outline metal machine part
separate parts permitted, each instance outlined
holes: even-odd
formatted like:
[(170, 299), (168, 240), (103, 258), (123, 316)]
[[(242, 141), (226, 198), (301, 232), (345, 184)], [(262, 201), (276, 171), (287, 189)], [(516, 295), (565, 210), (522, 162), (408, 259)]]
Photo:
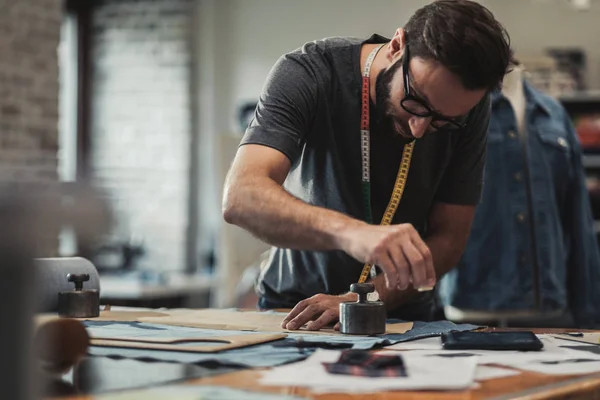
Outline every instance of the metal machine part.
[(83, 283), (90, 280), (89, 274), (67, 274), (67, 281), (75, 283), (75, 291), (63, 292), (58, 293), (58, 312), (61, 317), (82, 318), (99, 317), (99, 294), (98, 290), (83, 290)]
[(368, 294), (374, 292), (375, 288), (373, 284), (369, 283), (355, 283), (350, 286), (351, 292), (359, 294), (357, 302), (344, 302), (340, 304), (339, 315), (340, 313), (340, 332), (344, 334), (357, 335), (368, 335), (381, 334), (385, 333), (386, 325), (386, 311), (384, 303), (380, 301), (367, 301)]

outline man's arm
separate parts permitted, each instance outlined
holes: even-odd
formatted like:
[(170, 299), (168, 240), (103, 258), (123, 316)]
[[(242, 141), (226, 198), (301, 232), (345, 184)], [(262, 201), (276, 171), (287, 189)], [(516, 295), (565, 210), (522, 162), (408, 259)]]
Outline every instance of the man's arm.
[(269, 147), (258, 145), (245, 145), (240, 148), (227, 176), (225, 184), (223, 208), (224, 219), (229, 223), (237, 225), (249, 231), (260, 239), (272, 245), (284, 248), (307, 249), (319, 251), (340, 249), (339, 232), (351, 226), (361, 226), (362, 222), (335, 211), (310, 205), (296, 198), (281, 187), (290, 169), (290, 161), (284, 154)]
[[(429, 219), (430, 235), (425, 242), (430, 251), (435, 268), (436, 277), (440, 277), (451, 269), (458, 261), (467, 242), (474, 216), (474, 206), (438, 203), (433, 206)], [(282, 322), (282, 328), (297, 329), (309, 321), (306, 329), (317, 330), (334, 320), (338, 319), (339, 304), (344, 301), (356, 301), (356, 294), (351, 293), (339, 296), (330, 296), (319, 294), (298, 303)], [(405, 303), (418, 293), (414, 286), (408, 286), (403, 290), (396, 287), (388, 288), (384, 276), (380, 275), (371, 281), (382, 299), (389, 311)]]
[[(466, 245), (475, 213), (475, 207), (468, 205), (458, 205), (442, 203), (436, 203), (433, 207), (429, 221), (430, 233), (425, 241), (431, 252), (437, 279), (439, 280), (444, 274), (448, 272), (457, 264)], [(419, 293), (412, 286), (402, 292), (396, 289), (390, 290), (386, 288), (382, 277), (378, 276), (372, 280), (382, 300), (388, 309), (394, 309), (406, 302)]]
[(415, 229), (409, 224), (389, 226), (371, 225), (344, 215), (338, 212), (310, 205), (292, 196), (281, 186), (290, 168), (289, 159), (278, 151), (262, 145), (245, 145), (240, 148), (226, 179), (224, 194), (223, 213), (226, 221), (244, 228), (262, 240), (274, 246), (317, 251), (340, 250), (344, 251), (359, 261), (377, 264), (384, 270), (387, 287), (409, 288), (411, 277), (416, 287), (435, 284), (435, 274), (429, 250)]

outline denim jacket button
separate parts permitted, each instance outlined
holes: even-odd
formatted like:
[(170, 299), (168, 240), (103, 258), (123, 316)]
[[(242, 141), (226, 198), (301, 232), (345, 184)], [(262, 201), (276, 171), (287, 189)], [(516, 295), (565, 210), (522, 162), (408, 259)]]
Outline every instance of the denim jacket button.
[(557, 142), (560, 146), (565, 148), (568, 147), (567, 141), (564, 138), (560, 137), (557, 140)]
[(517, 182), (521, 181), (522, 177), (522, 174), (519, 172), (518, 172), (514, 174), (514, 178)]
[(517, 213), (517, 219), (519, 222), (523, 222), (525, 219), (525, 215), (523, 213), (519, 213), (518, 215)]
[(516, 138), (517, 135), (516, 134), (513, 130), (510, 130), (508, 133), (509, 138), (513, 139)]

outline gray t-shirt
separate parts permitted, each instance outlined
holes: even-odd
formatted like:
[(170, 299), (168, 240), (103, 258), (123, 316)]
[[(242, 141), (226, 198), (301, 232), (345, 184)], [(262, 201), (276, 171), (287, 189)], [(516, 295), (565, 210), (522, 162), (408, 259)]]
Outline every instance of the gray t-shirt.
[[(360, 133), (361, 87), (360, 50), (363, 43), (382, 43), (390, 40), (374, 34), (368, 41), (352, 38), (330, 38), (307, 43), (302, 47), (281, 57), (271, 71), (264, 87), (254, 116), (240, 144), (260, 144), (279, 150), (291, 160), (292, 168), (283, 186), (293, 195), (310, 204), (335, 210), (355, 218), (367, 221), (361, 188), (361, 138)], [(489, 97), (485, 96), (466, 118), (468, 128), (462, 132), (434, 132), (416, 141), (405, 190), (393, 223), (411, 223), (426, 239), (428, 214), (434, 202), (475, 205), (479, 201), (482, 185), (486, 135), (489, 118)], [(256, 284), (258, 296), (279, 307), (292, 307), (299, 301), (319, 293), (340, 294), (348, 291), (350, 285), (358, 280), (363, 264), (341, 251), (321, 252), (273, 248)], [(371, 181), (373, 221), (379, 222), (389, 201), (401, 158), (404, 142), (399, 136), (378, 130), (372, 121), (371, 126)], [(424, 294), (417, 302), (431, 300), (431, 294)]]

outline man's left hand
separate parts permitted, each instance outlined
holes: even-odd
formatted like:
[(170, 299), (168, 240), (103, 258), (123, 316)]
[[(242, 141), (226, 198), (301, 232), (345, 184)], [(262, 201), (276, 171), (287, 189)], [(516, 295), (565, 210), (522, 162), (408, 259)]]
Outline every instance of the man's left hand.
[[(350, 301), (356, 301), (356, 294), (350, 293), (344, 295), (336, 296), (322, 294), (318, 294), (307, 299), (300, 301), (284, 319), (282, 322), (282, 328), (290, 330), (296, 330), (308, 323), (307, 330), (318, 330), (329, 324), (339, 320), (339, 307), (340, 303)], [(337, 330), (338, 325), (334, 326)]]

